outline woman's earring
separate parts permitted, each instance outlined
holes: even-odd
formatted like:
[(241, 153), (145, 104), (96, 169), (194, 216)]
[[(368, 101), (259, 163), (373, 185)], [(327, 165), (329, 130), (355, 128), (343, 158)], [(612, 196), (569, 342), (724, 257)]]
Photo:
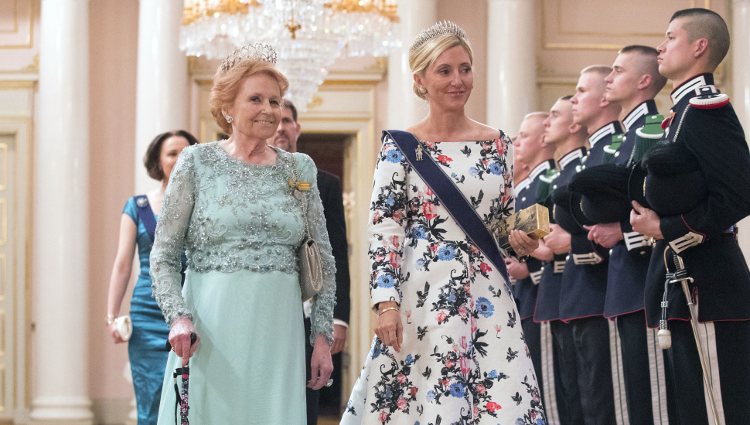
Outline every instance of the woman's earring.
[(232, 116), (226, 115), (225, 118), (226, 122), (230, 124), (234, 121), (233, 120)]

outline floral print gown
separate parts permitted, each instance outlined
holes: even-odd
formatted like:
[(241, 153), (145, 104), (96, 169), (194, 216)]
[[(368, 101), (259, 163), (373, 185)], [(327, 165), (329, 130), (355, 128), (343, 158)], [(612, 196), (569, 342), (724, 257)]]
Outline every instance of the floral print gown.
[[(401, 320), (404, 328), (401, 352), (385, 346), (375, 337), (340, 424), (444, 424), (544, 424), (545, 420), (536, 378), (524, 339), (518, 314), (509, 286), (501, 274), (463, 232), (432, 191), (412, 168), (392, 139), (385, 134), (375, 173), (369, 221), (371, 272), (371, 305), (390, 300), (399, 301)], [(508, 216), (513, 210), (511, 167), (508, 160), (510, 140), (502, 133), (496, 140), (457, 142), (423, 142), (423, 155), (430, 155), (453, 181), (486, 224), (494, 216)]]

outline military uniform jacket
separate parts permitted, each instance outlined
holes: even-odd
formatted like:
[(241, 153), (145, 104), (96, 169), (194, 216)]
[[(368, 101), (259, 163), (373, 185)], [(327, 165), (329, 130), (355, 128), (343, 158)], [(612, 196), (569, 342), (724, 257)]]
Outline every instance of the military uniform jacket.
[[(750, 320), (750, 273), (734, 234), (735, 224), (750, 213), (750, 156), (742, 128), (728, 99), (724, 102), (715, 102), (710, 99), (718, 93), (713, 84), (713, 74), (702, 74), (689, 80), (675, 89), (671, 95), (674, 104), (672, 118), (664, 143), (684, 143), (697, 160), (708, 191), (708, 196), (693, 209), (676, 216), (661, 217), (660, 226), (664, 239), (655, 245), (648, 273), (646, 292), (646, 311), (650, 326), (657, 326), (660, 313), (660, 303), (665, 281), (663, 255), (667, 245), (683, 258), (688, 274), (695, 279), (692, 290), (698, 302), (699, 321)], [(669, 319), (689, 319), (685, 299), (678, 285), (669, 285)]]
[[(550, 183), (545, 182), (543, 178), (548, 170), (554, 169), (555, 165), (554, 160), (548, 160), (536, 166), (531, 172), (528, 178), (523, 180), (516, 188), (515, 198), (516, 202), (515, 207), (518, 212), (523, 209), (538, 203), (543, 204), (547, 201), (548, 195), (548, 191), (547, 187)], [(529, 277), (519, 281), (513, 286), (513, 290), (521, 320), (532, 317), (536, 302), (538, 284), (540, 283), (542, 274), (542, 262), (534, 258), (529, 258), (526, 262), (529, 272)]]
[[(588, 240), (586, 230), (576, 234), (571, 234), (571, 254), (567, 259), (561, 285), (560, 306), (560, 318), (565, 321), (581, 318), (603, 315), (607, 281), (607, 261), (608, 251)], [(593, 132), (589, 139), (591, 146), (587, 156), (583, 161), (581, 168), (603, 164), (604, 154), (604, 147), (610, 144), (613, 136), (622, 133), (622, 127), (618, 121), (614, 121)]]
[[(560, 320), (559, 308), (560, 304), (560, 295), (562, 275), (565, 265), (566, 254), (556, 255), (552, 262), (544, 263), (541, 280), (537, 290), (537, 296), (536, 307), (534, 313), (534, 322), (542, 322), (556, 320)], [(559, 161), (560, 173), (554, 177), (554, 181), (551, 182), (553, 191), (568, 184), (577, 171), (577, 167), (581, 166), (581, 161), (586, 153), (586, 149), (582, 147), (574, 150), (562, 156)], [(553, 221), (553, 214), (550, 212), (550, 221)]]
[[(607, 279), (607, 286), (604, 309), (604, 316), (608, 318), (644, 310), (644, 290), (651, 252), (651, 247), (646, 241), (643, 235), (633, 231), (632, 227), (629, 222), (622, 222), (621, 227), (623, 234), (623, 240), (617, 243), (610, 251)], [(646, 116), (658, 114), (654, 100), (648, 100), (635, 107), (624, 119), (625, 134), (623, 142), (614, 154), (613, 163), (624, 166), (629, 165), (635, 144), (636, 130), (644, 125)]]

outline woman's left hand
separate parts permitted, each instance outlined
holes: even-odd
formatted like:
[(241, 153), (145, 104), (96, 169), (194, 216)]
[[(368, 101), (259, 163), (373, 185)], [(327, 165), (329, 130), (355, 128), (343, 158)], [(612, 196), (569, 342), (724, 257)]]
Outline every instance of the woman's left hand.
[(315, 341), (311, 361), (311, 379), (307, 382), (307, 387), (315, 390), (319, 390), (326, 386), (333, 370), (330, 346), (323, 335), (318, 335)]
[(537, 249), (539, 245), (539, 241), (531, 238), (524, 232), (520, 230), (512, 230), (509, 236), (509, 242), (511, 246), (517, 255), (522, 257), (530, 254)]

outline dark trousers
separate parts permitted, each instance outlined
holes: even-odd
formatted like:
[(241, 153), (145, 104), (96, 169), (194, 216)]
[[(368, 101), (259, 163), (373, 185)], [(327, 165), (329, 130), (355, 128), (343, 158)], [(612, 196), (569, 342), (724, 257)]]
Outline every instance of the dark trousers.
[(644, 311), (618, 316), (616, 320), (620, 341), (622, 360), (623, 377), (627, 402), (629, 421), (630, 425), (649, 425), (653, 424), (652, 398), (648, 348), (647, 329)]
[(571, 325), (558, 321), (550, 321), (550, 331), (553, 341), (553, 361), (555, 374), (554, 378), (560, 425), (579, 425), (584, 423), (577, 377), (575, 348)]
[(543, 397), (544, 392), (543, 388), (541, 350), (541, 324), (533, 322), (532, 318), (530, 317), (522, 320), (522, 327), (524, 334), (524, 338), (530, 353), (531, 358), (536, 375), (539, 389)]
[[(710, 368), (712, 361), (718, 361), (719, 380), (713, 379), (715, 386), (720, 380), (721, 403), (723, 407), (725, 425), (741, 425), (749, 423), (750, 413), (750, 357), (750, 321), (740, 322), (714, 322), (715, 336), (716, 359), (707, 359)], [(703, 425), (709, 423), (705, 400), (701, 366), (690, 322), (670, 321), (669, 325), (672, 335), (672, 348), (668, 350), (667, 359), (671, 367), (667, 379), (671, 380), (678, 418), (676, 424), (681, 425)], [(705, 352), (709, 342), (706, 338), (702, 338)], [(699, 327), (706, 326), (700, 323)]]
[(569, 321), (573, 331), (573, 337), (576, 350), (576, 364), (578, 375), (578, 383), (581, 395), (581, 401), (584, 417), (584, 425), (616, 425), (609, 339), (609, 325), (607, 319), (600, 317), (591, 317)]
[[(306, 401), (307, 425), (317, 425), (317, 421), (318, 417), (320, 392), (306, 387)], [(305, 318), (305, 338), (306, 370), (306, 379), (305, 384), (311, 379), (311, 360), (313, 349), (309, 342), (309, 338), (311, 327), (311, 323), (309, 318)]]

